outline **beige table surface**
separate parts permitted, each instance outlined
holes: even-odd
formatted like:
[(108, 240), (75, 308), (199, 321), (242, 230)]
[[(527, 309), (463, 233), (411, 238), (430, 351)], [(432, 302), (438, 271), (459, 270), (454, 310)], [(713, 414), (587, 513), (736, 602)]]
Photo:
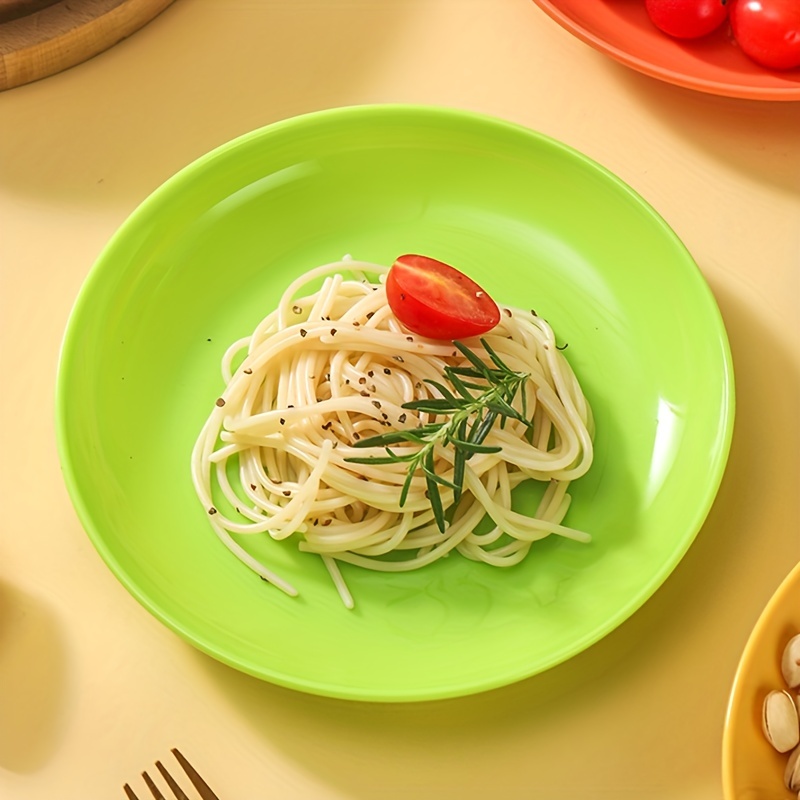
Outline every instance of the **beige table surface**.
[[(800, 556), (800, 322), (800, 104), (727, 100), (673, 87), (620, 67), (565, 33), (528, 0), (179, 0), (143, 30), (88, 63), (0, 95), (0, 241), (3, 455), (0, 465), (0, 798), (122, 798), (121, 783), (133, 779), (144, 797), (138, 773), (178, 745), (202, 770), (222, 798), (340, 799), (347, 798), (611, 798), (711, 800), (721, 797), (720, 757), (726, 702), (739, 655), (761, 608)], [(660, 211), (690, 249), (714, 291), (729, 331), (737, 378), (737, 424), (726, 478), (706, 524), (681, 564), (654, 597), (625, 624), (579, 657), (520, 684), (465, 699), (412, 705), (366, 705), (303, 695), (239, 674), (191, 648), (144, 611), (109, 573), (77, 521), (61, 478), (53, 431), (54, 379), (60, 340), (72, 303), (96, 256), (119, 224), (149, 192), (186, 163), (229, 138), (280, 118), (327, 107), (378, 102), (437, 104), (485, 112), (527, 125), (576, 147), (619, 175)]]

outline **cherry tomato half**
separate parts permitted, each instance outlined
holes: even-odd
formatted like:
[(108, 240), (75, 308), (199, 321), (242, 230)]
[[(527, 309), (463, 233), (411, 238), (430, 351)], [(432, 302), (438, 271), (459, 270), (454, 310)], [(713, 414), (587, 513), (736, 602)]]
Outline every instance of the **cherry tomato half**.
[(479, 285), (458, 270), (440, 261), (422, 255), (408, 254), (397, 258), (387, 275), (386, 290), (388, 302), (397, 319), (410, 331), (433, 339), (452, 340), (476, 336), (486, 332), (499, 323), (500, 313), (497, 305)]
[(774, 69), (789, 69), (800, 65), (800, 0), (734, 0), (731, 10), (731, 24), (734, 37), (744, 53), (761, 65)]
[(721, 26), (728, 16), (728, 0), (646, 0), (646, 9), (651, 20), (664, 33), (677, 38), (697, 38), (707, 35)]

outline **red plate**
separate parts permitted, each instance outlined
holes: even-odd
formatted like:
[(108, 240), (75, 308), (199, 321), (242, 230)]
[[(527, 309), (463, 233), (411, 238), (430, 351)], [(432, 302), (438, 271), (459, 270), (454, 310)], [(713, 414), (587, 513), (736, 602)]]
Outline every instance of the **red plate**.
[(772, 70), (759, 66), (742, 53), (733, 39), (728, 23), (708, 36), (694, 41), (683, 41), (666, 36), (652, 24), (646, 12), (644, 0), (533, 0), (537, 5), (565, 29), (597, 50), (642, 73), (676, 85), (718, 95), (741, 98), (776, 101), (800, 101), (800, 68), (784, 71)]

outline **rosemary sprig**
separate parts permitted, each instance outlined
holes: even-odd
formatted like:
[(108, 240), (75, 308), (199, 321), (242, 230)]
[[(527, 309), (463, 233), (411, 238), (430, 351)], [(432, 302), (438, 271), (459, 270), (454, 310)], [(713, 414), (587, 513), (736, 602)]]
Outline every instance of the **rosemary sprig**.
[[(524, 391), (521, 397), (521, 413), (512, 405), (519, 390), (528, 378), (528, 374), (512, 371), (500, 358), (485, 340), (480, 339), (493, 366), (488, 365), (471, 350), (457, 340), (454, 344), (468, 360), (469, 365), (444, 368), (444, 376), (452, 389), (438, 381), (425, 379), (442, 397), (422, 399), (403, 404), (402, 408), (448, 418), (410, 429), (393, 431), (356, 441), (356, 448), (384, 447), (386, 456), (347, 457), (346, 462), (367, 464), (408, 463), (408, 470), (400, 495), (400, 506), (405, 504), (413, 477), (420, 469), (424, 474), (435, 520), (440, 531), (445, 531), (445, 512), (438, 486), (452, 488), (454, 495), (453, 505), (459, 502), (463, 489), (466, 462), (476, 453), (496, 453), (501, 447), (485, 445), (484, 442), (497, 420), (502, 428), (509, 418), (520, 421), (530, 429), (533, 424), (527, 418)], [(454, 447), (452, 481), (435, 473), (435, 449), (438, 445)], [(392, 445), (409, 442), (420, 446), (414, 452), (401, 454), (393, 450)]]

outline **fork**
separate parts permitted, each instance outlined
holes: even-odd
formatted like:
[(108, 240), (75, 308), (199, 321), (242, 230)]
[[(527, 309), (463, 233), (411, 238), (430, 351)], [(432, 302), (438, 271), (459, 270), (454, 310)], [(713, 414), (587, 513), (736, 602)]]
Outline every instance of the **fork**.
[[(220, 800), (180, 751), (176, 748), (172, 748), (171, 751), (180, 765), (199, 794), (202, 800)], [(168, 785), (177, 800), (191, 800), (160, 761), (156, 761), (155, 765)], [(145, 770), (142, 776), (154, 800), (167, 800)], [(127, 782), (123, 787), (128, 800), (140, 800)]]

